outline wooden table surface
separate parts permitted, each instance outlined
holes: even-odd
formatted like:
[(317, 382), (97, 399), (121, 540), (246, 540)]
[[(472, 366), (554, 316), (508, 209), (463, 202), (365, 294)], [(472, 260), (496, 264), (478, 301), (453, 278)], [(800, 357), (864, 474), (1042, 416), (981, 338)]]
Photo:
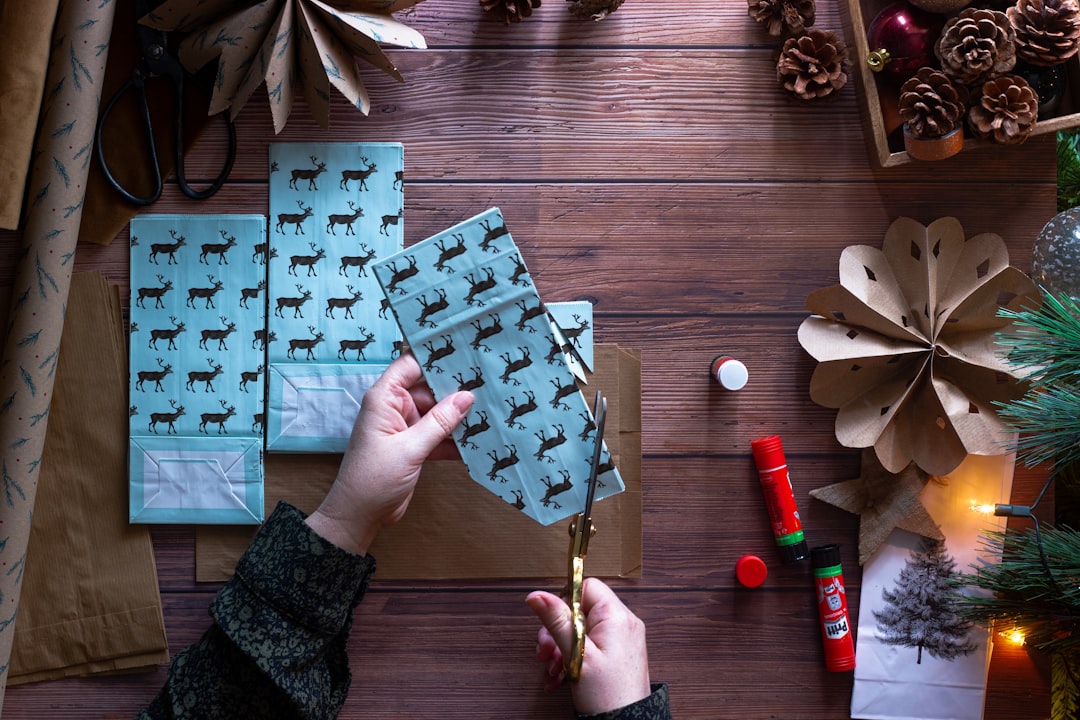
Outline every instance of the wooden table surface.
[[(600, 23), (573, 21), (560, 0), (548, 0), (523, 24), (507, 27), (485, 20), (475, 0), (428, 0), (403, 17), (427, 37), (427, 51), (389, 51), (407, 82), (367, 72), (373, 111), (365, 118), (334, 95), (329, 130), (317, 128), (300, 102), (283, 132), (275, 137), (262, 88), (238, 117), (239, 154), (230, 182), (213, 200), (192, 204), (170, 185), (153, 212), (267, 212), (267, 143), (275, 141), (398, 141), (406, 149), (406, 243), (413, 243), (495, 204), (501, 208), (545, 301), (592, 300), (596, 340), (643, 351), (643, 570), (641, 579), (614, 582), (621, 596), (648, 624), (652, 677), (670, 683), (674, 714), (680, 718), (848, 718), (853, 675), (826, 673), (805, 567), (783, 567), (775, 554), (749, 451), (750, 440), (771, 433), (782, 435), (807, 531), (814, 544), (840, 542), (853, 615), (858, 613), (857, 517), (808, 498), (810, 489), (859, 475), (859, 451), (839, 447), (832, 430), (835, 412), (813, 404), (807, 391), (814, 364), (795, 339), (808, 292), (837, 282), (839, 253), (849, 244), (879, 245), (892, 219), (906, 215), (922, 222), (955, 215), (969, 235), (991, 231), (1005, 238), (1013, 265), (1028, 270), (1032, 241), (1055, 210), (1055, 141), (1038, 137), (1019, 148), (971, 152), (943, 163), (878, 170), (870, 160), (852, 82), (831, 101), (810, 105), (787, 98), (775, 83), (775, 43), (748, 18), (743, 0), (629, 1)], [(381, 583), (377, 576), (357, 615), (350, 647), (354, 678), (345, 718), (563, 718), (572, 713), (567, 693), (545, 694), (532, 656), (537, 625), (522, 602), (527, 591), (560, 581)], [(128, 717), (152, 698), (166, 674), (163, 668), (148, 674), (10, 687), (3, 710), (6, 718)], [(195, 641), (208, 625), (207, 606), (218, 586), (193, 582), (194, 530), (185, 526), (152, 528), (171, 651)], [(1048, 678), (1023, 650), (998, 643), (991, 667), (986, 718), (1018, 720), (1048, 716)], [(127, 292), (127, 232), (107, 247), (80, 246), (75, 269), (99, 269)], [(739, 393), (724, 393), (707, 375), (716, 354), (729, 353), (747, 363), (751, 382)], [(767, 586), (750, 592), (735, 585), (733, 562), (744, 553), (758, 553), (770, 563)], [(213, 129), (189, 162), (188, 177), (211, 177), (219, 166)], [(18, 237), (0, 232), (0, 282), (13, 277)], [(1013, 499), (1030, 501), (1043, 480), (1039, 474), (1020, 470)], [(837, 2), (819, 2), (817, 28), (843, 30)]]

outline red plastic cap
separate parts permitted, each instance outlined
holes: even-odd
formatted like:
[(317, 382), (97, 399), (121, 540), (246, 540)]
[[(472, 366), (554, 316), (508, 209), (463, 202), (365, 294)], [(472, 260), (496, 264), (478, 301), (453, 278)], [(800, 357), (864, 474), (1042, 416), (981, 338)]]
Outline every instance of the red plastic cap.
[(744, 586), (750, 588), (760, 587), (764, 582), (767, 576), (767, 568), (763, 560), (759, 556), (748, 554), (741, 557), (737, 562), (735, 568), (736, 579)]
[(751, 441), (751, 449), (756, 464), (759, 470), (772, 469), (786, 464), (781, 438), (777, 435), (773, 435), (756, 439)]

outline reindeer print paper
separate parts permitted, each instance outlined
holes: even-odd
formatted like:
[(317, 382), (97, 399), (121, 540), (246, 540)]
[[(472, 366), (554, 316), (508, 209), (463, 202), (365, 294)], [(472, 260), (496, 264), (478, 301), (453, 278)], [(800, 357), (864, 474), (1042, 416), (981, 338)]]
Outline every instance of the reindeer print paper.
[(269, 451), (340, 452), (344, 450), (363, 395), (391, 361), (400, 337), (395, 321), (381, 305), (382, 294), (369, 265), (400, 250), (403, 245), (403, 147), (396, 143), (279, 143), (270, 145), (270, 224), (268, 250), (269, 286), (268, 361), (267, 447)]
[[(454, 436), (472, 479), (545, 526), (583, 510), (596, 431), (591, 412), (566, 364), (563, 345), (553, 332), (551, 321), (498, 209), (492, 209), (375, 264), (373, 269), (407, 342), (413, 350), (436, 397), (443, 397), (460, 389), (472, 390), (477, 400)], [(606, 448), (602, 456), (597, 499), (609, 496), (625, 488)]]
[(130, 275), (130, 518), (132, 522), (256, 524), (263, 520), (263, 476), (262, 463), (264, 355), (252, 338), (265, 330), (265, 271), (258, 261), (259, 248), (265, 248), (266, 218), (260, 215), (140, 215), (131, 220)]

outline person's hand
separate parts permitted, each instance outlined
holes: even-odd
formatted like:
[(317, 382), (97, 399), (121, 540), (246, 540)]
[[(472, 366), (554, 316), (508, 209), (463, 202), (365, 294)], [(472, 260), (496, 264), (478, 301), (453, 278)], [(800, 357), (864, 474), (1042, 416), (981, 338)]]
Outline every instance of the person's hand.
[[(582, 608), (586, 616), (586, 646), (580, 679), (571, 685), (575, 709), (582, 714), (597, 714), (612, 711), (648, 697), (651, 693), (644, 623), (626, 607), (606, 584), (595, 578), (586, 578), (583, 589)], [(552, 691), (561, 684), (564, 672), (563, 657), (570, 652), (572, 628), (570, 608), (560, 597), (538, 590), (528, 595), (526, 602), (544, 625), (539, 632), (536, 656), (546, 669), (545, 688)]]
[(341, 548), (364, 555), (379, 531), (401, 519), (411, 499), (422, 465), (427, 458), (457, 457), (457, 450), (449, 436), (472, 405), (473, 397), (468, 391), (455, 392), (436, 404), (428, 387), (423, 383), (420, 366), (411, 354), (406, 353), (395, 360), (365, 394), (336, 479), (318, 509), (306, 521), (318, 533)]

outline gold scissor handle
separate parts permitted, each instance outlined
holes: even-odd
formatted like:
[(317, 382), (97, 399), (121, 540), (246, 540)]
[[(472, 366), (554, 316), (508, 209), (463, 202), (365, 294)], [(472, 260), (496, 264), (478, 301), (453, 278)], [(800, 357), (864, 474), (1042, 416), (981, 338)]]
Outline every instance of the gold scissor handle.
[(585, 617), (582, 607), (582, 599), (584, 575), (584, 557), (573, 557), (571, 561), (571, 585), (569, 603), (571, 614), (572, 627), (571, 648), (565, 663), (567, 677), (572, 681), (578, 680), (580, 676), (585, 652), (586, 631), (585, 624)]

